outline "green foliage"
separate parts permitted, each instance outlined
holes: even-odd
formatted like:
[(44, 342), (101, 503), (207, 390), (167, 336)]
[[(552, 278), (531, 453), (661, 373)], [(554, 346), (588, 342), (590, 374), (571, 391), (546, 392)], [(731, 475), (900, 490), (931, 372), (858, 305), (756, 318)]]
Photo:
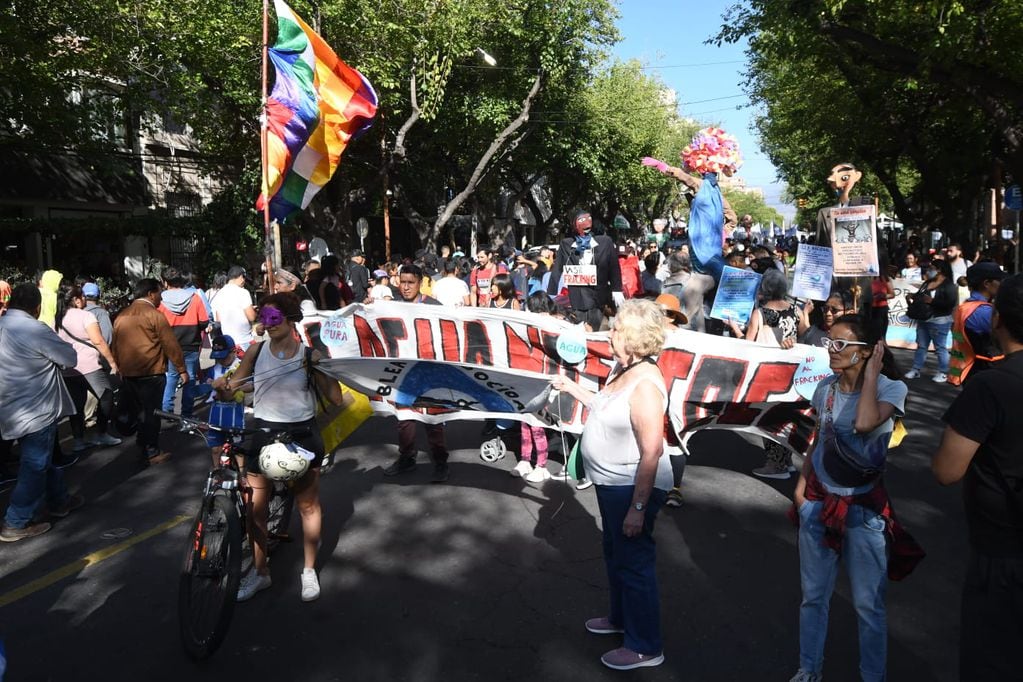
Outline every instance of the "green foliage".
[(879, 196), (883, 211), (895, 211), (908, 226), (935, 224), (960, 235), (971, 214), (971, 204), (984, 186), (1003, 181), (996, 167), (1001, 163), (1014, 177), (1023, 177), (1023, 54), (1017, 47), (1023, 39), (1023, 4), (1005, 1), (979, 3), (897, 0), (853, 3), (842, 0), (805, 0), (795, 4), (755, 0), (731, 8), (716, 39), (720, 42), (748, 38), (750, 66), (747, 89), (764, 114), (756, 120), (762, 146), (789, 186), (790, 196), (809, 199), (801, 220), (834, 201), (824, 182), (833, 164), (851, 160), (865, 173), (854, 193)]

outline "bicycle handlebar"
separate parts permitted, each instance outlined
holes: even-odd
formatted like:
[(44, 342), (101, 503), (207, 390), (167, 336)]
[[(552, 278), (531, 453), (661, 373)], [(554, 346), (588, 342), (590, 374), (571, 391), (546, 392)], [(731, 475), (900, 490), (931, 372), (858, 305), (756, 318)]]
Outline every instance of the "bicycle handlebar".
[(221, 427), (177, 414), (155, 409), (154, 414), (163, 419), (179, 423), (183, 430), (189, 431), (196, 430), (213, 430), (223, 433), (241, 435), (252, 435), (258, 433), (281, 435), (287, 434), (293, 438), (301, 438), (311, 435), (311, 429), (307, 427), (302, 427), (291, 429), (273, 429), (266, 427), (242, 429)]

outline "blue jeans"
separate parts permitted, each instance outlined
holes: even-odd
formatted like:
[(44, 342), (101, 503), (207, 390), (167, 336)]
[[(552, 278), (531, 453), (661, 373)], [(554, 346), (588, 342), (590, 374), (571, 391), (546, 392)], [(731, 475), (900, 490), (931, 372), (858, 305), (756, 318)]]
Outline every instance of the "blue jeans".
[(24, 528), (29, 524), (45, 498), (51, 509), (59, 507), (66, 502), (68, 495), (61, 470), (53, 466), (51, 458), (58, 425), (54, 422), (38, 431), (19, 438), (21, 454), (21, 462), (16, 483), (6, 513), (5, 524), (14, 528)]
[(823, 501), (807, 501), (799, 509), (800, 525), (798, 537), (802, 599), (800, 607), (800, 669), (817, 674), (822, 672), (830, 602), (836, 580), (840, 558), (844, 559), (850, 582), (853, 602), (858, 621), (861, 678), (865, 681), (883, 681), (886, 675), (887, 629), (885, 598), (887, 583), (887, 548), (884, 521), (882, 517), (863, 507), (856, 505), (849, 506), (841, 556), (824, 544), (824, 527), (820, 519)]
[[(193, 411), (199, 370), (199, 351), (185, 351), (183, 355), (186, 369), (190, 378), (189, 382), (184, 385), (182, 389), (181, 416), (191, 416)], [(173, 365), (169, 364), (166, 373), (166, 384), (163, 395), (162, 410), (168, 412), (173, 412), (174, 399), (180, 374)]]
[(643, 530), (640, 535), (630, 538), (623, 534), (623, 522), (632, 504), (634, 486), (610, 486), (596, 485), (595, 489), (603, 527), (603, 550), (609, 583), (610, 605), (608, 617), (611, 623), (625, 630), (623, 646), (637, 653), (656, 656), (662, 653), (663, 647), (660, 625), (659, 598), (655, 567), (655, 542), (652, 534), (656, 515), (665, 502), (667, 492), (654, 488), (646, 506)]
[(946, 344), (952, 324), (950, 317), (946, 316), (917, 322), (916, 333), (916, 341), (917, 347), (914, 354), (913, 369), (920, 371), (925, 366), (929, 345), (933, 341), (936, 351), (940, 373), (947, 373), (949, 368), (949, 350)]

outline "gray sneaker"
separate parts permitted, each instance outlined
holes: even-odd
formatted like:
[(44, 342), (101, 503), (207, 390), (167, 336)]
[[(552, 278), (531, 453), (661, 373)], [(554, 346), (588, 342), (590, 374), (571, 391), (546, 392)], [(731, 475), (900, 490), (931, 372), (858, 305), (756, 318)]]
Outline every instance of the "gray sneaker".
[(776, 462), (768, 462), (762, 467), (756, 468), (751, 472), (758, 477), (765, 478), (783, 480), (790, 478), (791, 474), (787, 465)]
[(809, 672), (802, 669), (799, 669), (793, 678), (791, 678), (790, 682), (822, 682), (823, 678), (823, 674)]

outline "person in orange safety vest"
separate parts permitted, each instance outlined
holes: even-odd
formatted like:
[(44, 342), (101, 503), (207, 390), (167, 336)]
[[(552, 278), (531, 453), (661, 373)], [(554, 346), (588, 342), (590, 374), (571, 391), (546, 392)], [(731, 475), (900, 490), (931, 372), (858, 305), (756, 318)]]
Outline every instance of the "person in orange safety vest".
[(1001, 359), (1002, 355), (995, 342), (992, 330), (992, 316), (994, 308), (991, 302), (997, 293), (1001, 280), (1007, 275), (996, 263), (986, 260), (968, 268), (966, 277), (970, 292), (969, 298), (957, 307), (954, 315), (952, 330), (952, 345), (948, 375), (948, 382), (954, 385), (961, 385), (970, 375), (986, 368), (993, 362)]

